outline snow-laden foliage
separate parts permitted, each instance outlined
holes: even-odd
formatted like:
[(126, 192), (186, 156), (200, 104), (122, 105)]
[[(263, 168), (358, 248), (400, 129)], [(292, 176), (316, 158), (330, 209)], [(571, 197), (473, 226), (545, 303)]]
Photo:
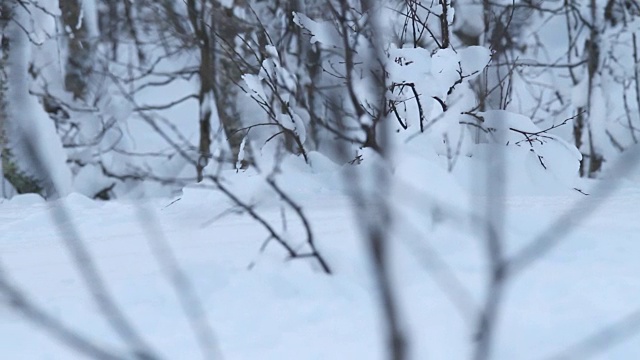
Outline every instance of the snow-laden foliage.
[[(323, 75), (315, 80), (315, 86), (328, 86), (330, 90), (322, 91), (326, 108), (322, 119), (315, 119), (295, 101), (306, 90), (310, 79), (298, 78), (299, 69), (290, 69), (279, 61), (280, 56), (270, 44), (265, 50), (270, 56), (263, 61), (259, 74), (245, 74), (244, 79), (250, 96), (270, 115), (271, 121), (279, 130), (270, 132), (270, 141), (284, 129), (293, 131), (303, 148), (314, 146), (306, 143), (305, 129), (319, 129), (320, 140), (326, 152), (339, 161), (365, 162), (362, 150), (368, 148), (395, 153), (393, 162), (399, 162), (410, 153), (417, 153), (427, 161), (435, 161), (451, 172), (462, 162), (467, 169), (469, 161), (459, 161), (461, 156), (479, 164), (491, 159), (491, 153), (504, 152), (510, 159), (506, 166), (507, 176), (521, 181), (522, 173), (528, 174), (518, 190), (539, 192), (550, 184), (567, 189), (572, 189), (582, 156), (571, 144), (550, 132), (568, 122), (542, 129), (525, 116), (504, 110), (478, 111), (478, 100), (473, 85), (491, 63), (491, 50), (481, 46), (472, 46), (459, 49), (447, 48), (424, 48), (412, 43), (398, 43), (396, 34), (376, 32), (370, 23), (379, 24), (375, 20), (384, 13), (387, 25), (401, 22), (403, 15), (396, 15), (396, 20), (389, 20), (389, 13), (376, 10), (360, 16), (348, 11), (344, 27), (338, 20), (312, 19), (302, 13), (294, 13), (294, 21), (307, 35), (307, 41), (318, 46), (326, 55), (322, 62)], [(381, 149), (382, 131), (387, 132), (389, 149)], [(379, 37), (371, 38), (371, 30)]]
[[(364, 147), (390, 153), (395, 163), (412, 150), (451, 171), (479, 159), (488, 142), (498, 144), (507, 152), (529, 151), (537, 176), (561, 179), (571, 189), (568, 171), (576, 166), (553, 166), (578, 158), (566, 145), (580, 149), (580, 175), (593, 177), (614, 163), (617, 156), (638, 141), (638, 92), (637, 5), (610, 1), (547, 3), (535, 7), (524, 1), (479, 2), (470, 0), (425, 3), (413, 0), (380, 2), (336, 1), (275, 2), (271, 1), (154, 2), (50, 1), (8, 1), (18, 12), (28, 8), (27, 16), (16, 19), (28, 37), (27, 66), (10, 72), (26, 80), (30, 95), (39, 102), (29, 108), (44, 108), (53, 125), (64, 151), (54, 166), (59, 174), (71, 172), (69, 189), (100, 198), (172, 194), (196, 178), (198, 165), (207, 165), (206, 174), (215, 174), (221, 169), (257, 166), (269, 173), (286, 153), (308, 158), (316, 150), (340, 165), (361, 161)], [(536, 128), (507, 129), (506, 136), (516, 137), (509, 144), (482, 122), (484, 112), (497, 110), (529, 117)], [(16, 165), (26, 176), (34, 171), (15, 147)], [(17, 121), (6, 121), (5, 128), (16, 128)], [(205, 112), (209, 123), (199, 126)], [(536, 135), (534, 141), (527, 140), (527, 133)], [(506, 169), (515, 176), (523, 171)], [(19, 56), (6, 50), (3, 55)]]

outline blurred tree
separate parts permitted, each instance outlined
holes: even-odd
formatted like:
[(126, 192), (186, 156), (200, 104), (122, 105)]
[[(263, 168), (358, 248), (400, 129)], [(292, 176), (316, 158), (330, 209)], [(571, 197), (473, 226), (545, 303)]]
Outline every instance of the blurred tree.
[(91, 25), (87, 20), (88, 15), (87, 9), (83, 9), (83, 4), (82, 0), (66, 0), (59, 1), (59, 5), (61, 14), (60, 18), (65, 35), (64, 39), (67, 47), (67, 54), (64, 80), (65, 89), (73, 94), (74, 99), (86, 100), (87, 93), (94, 64), (94, 56), (95, 50), (94, 41), (91, 37)]
[(17, 119), (11, 119), (11, 115), (8, 110), (7, 104), (12, 100), (8, 98), (9, 82), (8, 74), (10, 65), (9, 62), (9, 56), (12, 46), (11, 32), (7, 28), (13, 20), (13, 9), (18, 3), (15, 1), (3, 1), (0, 5), (0, 32), (1, 36), (0, 43), (0, 197), (11, 197), (16, 193), (20, 194), (27, 193), (42, 193), (43, 190), (37, 179), (20, 169), (12, 153), (10, 142), (8, 137), (10, 122)]

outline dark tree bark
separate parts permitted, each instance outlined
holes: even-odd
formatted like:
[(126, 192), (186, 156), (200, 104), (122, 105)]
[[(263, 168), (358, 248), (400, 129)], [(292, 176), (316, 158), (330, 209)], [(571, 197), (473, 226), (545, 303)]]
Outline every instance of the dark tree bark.
[(68, 56), (66, 60), (65, 89), (73, 94), (75, 99), (83, 100), (87, 100), (88, 85), (92, 70), (94, 49), (87, 24), (82, 13), (82, 0), (66, 0), (58, 2), (61, 12), (61, 19), (64, 31), (66, 34)]

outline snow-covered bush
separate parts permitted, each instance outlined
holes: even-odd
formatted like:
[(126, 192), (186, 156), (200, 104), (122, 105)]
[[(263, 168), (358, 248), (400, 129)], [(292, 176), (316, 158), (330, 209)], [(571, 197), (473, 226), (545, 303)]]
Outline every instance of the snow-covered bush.
[[(400, 4), (392, 10), (375, 7), (362, 14), (355, 4), (352, 8), (329, 4), (333, 19), (313, 19), (301, 13), (293, 13), (295, 23), (302, 28), (308, 41), (317, 46), (322, 54), (323, 76), (303, 77), (299, 68), (291, 69), (278, 59), (282, 57), (271, 44), (265, 50), (269, 55), (258, 74), (246, 74), (244, 78), (248, 93), (269, 115), (267, 121), (276, 129), (263, 136), (269, 140), (286, 133), (294, 134), (298, 149), (292, 152), (305, 154), (308, 148), (321, 150), (342, 164), (357, 158), (361, 162), (363, 148), (392, 153), (396, 163), (410, 150), (443, 165), (452, 172), (461, 157), (471, 158), (479, 163), (491, 158), (491, 152), (504, 151), (508, 158), (516, 157), (505, 166), (507, 177), (519, 178), (523, 172), (530, 173), (531, 181), (521, 183), (520, 189), (541, 190), (547, 187), (548, 177), (555, 186), (571, 189), (582, 157), (573, 146), (550, 132), (568, 122), (541, 129), (525, 116), (502, 110), (481, 112), (476, 92), (473, 88), (474, 80), (481, 76), (491, 61), (491, 50), (481, 46), (472, 46), (455, 49), (436, 40), (429, 49), (403, 37), (402, 24), (411, 12), (411, 5)], [(295, 101), (311, 86), (315, 86), (324, 100), (323, 117), (311, 116), (308, 109)], [(308, 129), (319, 129), (320, 147), (306, 142)], [(441, 5), (435, 4), (426, 10), (437, 16), (443, 16)], [(448, 8), (447, 24), (454, 22), (453, 9)], [(433, 24), (423, 22), (421, 32)]]

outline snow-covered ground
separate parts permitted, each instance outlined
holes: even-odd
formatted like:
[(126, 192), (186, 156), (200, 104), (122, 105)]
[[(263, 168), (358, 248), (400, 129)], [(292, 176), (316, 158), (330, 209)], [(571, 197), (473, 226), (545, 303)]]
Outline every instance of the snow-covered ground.
[[(611, 170), (619, 157), (632, 165), (640, 156), (635, 132), (637, 112), (630, 79), (637, 78), (637, 61), (628, 44), (635, 41), (634, 26), (603, 28), (599, 75), (593, 80), (587, 65), (567, 66), (574, 59), (587, 58), (591, 52), (567, 43), (586, 44), (588, 32), (579, 31), (590, 14), (587, 6), (576, 7), (576, 16), (532, 16), (517, 42), (523, 54), (514, 58), (530, 69), (511, 79), (498, 110), (479, 112), (478, 94), (486, 101), (494, 95), (476, 93), (474, 79), (483, 75), (489, 85), (505, 66), (499, 56), (489, 67), (492, 50), (477, 46), (414, 49), (417, 39), (399, 45), (392, 27), (406, 28), (406, 15), (385, 5), (379, 17), (384, 42), (372, 41), (350, 24), (353, 47), (346, 47), (333, 22), (299, 13), (294, 17), (305, 36), (290, 42), (280, 28), (289, 18), (266, 15), (265, 30), (276, 25), (269, 42), (298, 44), (311, 41), (323, 63), (306, 68), (305, 59), (284, 48), (259, 48), (262, 67), (242, 76), (244, 92), (230, 103), (238, 106), (247, 135), (243, 143), (251, 146), (256, 167), (239, 173), (211, 161), (204, 176), (219, 176), (234, 195), (250, 206), (296, 250), (307, 251), (306, 234), (295, 207), (285, 204), (256, 171), (272, 172), (281, 188), (302, 208), (311, 225), (318, 250), (333, 272), (327, 276), (314, 258), (291, 259), (258, 221), (233, 207), (229, 198), (209, 185), (186, 187), (178, 197), (162, 199), (180, 188), (162, 183), (195, 177), (200, 114), (214, 105), (211, 97), (202, 106), (190, 95), (200, 92), (199, 76), (179, 77), (199, 67), (198, 48), (172, 53), (164, 25), (138, 31), (149, 64), (137, 64), (126, 41), (119, 44), (120, 61), (95, 62), (100, 75), (107, 67), (114, 77), (93, 76), (96, 111), (80, 106), (63, 85), (68, 52), (54, 16), (59, 10), (58, 1), (21, 2), (6, 30), (11, 42), (7, 111), (15, 120), (5, 129), (17, 163), (26, 174), (43, 181), (45, 195), (64, 198), (47, 202), (33, 194), (0, 199), (0, 360), (71, 359), (84, 357), (33, 320), (51, 319), (25, 309), (6, 287), (8, 281), (57, 322), (75, 334), (129, 360), (131, 336), (120, 336), (100, 309), (111, 305), (94, 301), (103, 277), (108, 295), (159, 359), (202, 359), (198, 327), (208, 323), (214, 333), (203, 341), (214, 347), (215, 359), (386, 359), (385, 326), (365, 240), (359, 231), (364, 218), (378, 218), (377, 192), (388, 195), (393, 220), (388, 239), (392, 278), (412, 359), (470, 360), (479, 316), (488, 290), (487, 221), (497, 230), (509, 261), (551, 228), (559, 244), (509, 279), (501, 301), (492, 359), (507, 360), (561, 358), (640, 359), (640, 172), (625, 177), (620, 188), (602, 203), (592, 185), (618, 178)], [(380, 104), (371, 49), (385, 48), (386, 99), (395, 105), (386, 129), (372, 104)], [(454, 8), (448, 11), (450, 25), (483, 34), (484, 12), (461, 0), (458, 24), (453, 23)], [(43, 92), (66, 103), (71, 121), (51, 122), (40, 106)], [(582, 155), (595, 160), (594, 148), (605, 161), (597, 183), (577, 179)], [(297, 136), (308, 159), (282, 154), (279, 133)], [(97, 37), (97, 8), (93, 1), (84, 0), (81, 24)], [(387, 160), (357, 141), (373, 123), (379, 138)], [(363, 190), (367, 201), (358, 213), (347, 195), (349, 187)], [(312, 116), (315, 100), (297, 91), (317, 87), (315, 99), (336, 99)], [(446, 2), (434, 2), (420, 11), (433, 22)], [(227, 150), (228, 143), (217, 135), (211, 148), (215, 159)], [(576, 138), (574, 119), (587, 120), (589, 135)], [(336, 122), (315, 123), (318, 114), (335, 112)], [(171, 264), (174, 257), (191, 284), (185, 285)], [(110, 189), (110, 203), (86, 198)], [(188, 286), (194, 289), (206, 315), (190, 301)], [(389, 175), (388, 188), (379, 189), (374, 175)], [(213, 110), (212, 129), (221, 136), (223, 126)], [(332, 127), (344, 130), (345, 144), (337, 142)], [(157, 19), (140, 17), (142, 27)], [(356, 55), (352, 70), (344, 59)], [(364, 117), (351, 109), (367, 108)]]
[[(0, 203), (0, 258), (3, 272), (33, 300), (61, 322), (116, 352), (126, 349), (98, 311), (65, 245), (75, 228), (90, 251), (110, 291), (142, 337), (166, 359), (202, 359), (197, 342), (164, 269), (153, 255), (157, 245), (166, 239), (201, 300), (215, 335), (215, 345), (225, 359), (381, 359), (385, 358), (384, 333), (370, 268), (349, 199), (338, 192), (305, 184), (310, 191), (296, 191), (294, 184), (287, 184), (311, 220), (319, 249), (335, 273), (327, 277), (311, 259), (286, 260), (286, 253), (273, 241), (261, 252), (267, 234), (261, 226), (248, 217), (232, 213), (221, 216), (229, 207), (223, 196), (208, 189), (188, 187), (178, 199), (154, 199), (143, 204), (125, 201), (97, 202), (76, 194), (48, 203), (34, 195), (18, 196)], [(546, 257), (521, 273), (508, 286), (500, 314), (494, 354), (496, 359), (542, 359), (555, 355), (640, 309), (640, 221), (640, 185), (627, 183), (597, 211), (583, 220), (578, 210), (574, 221), (580, 224)], [(393, 263), (394, 286), (402, 304), (402, 326), (407, 330), (412, 359), (468, 359), (473, 348), (474, 310), (480, 306), (486, 283), (486, 265), (480, 228), (425, 206), (424, 222), (415, 210), (405, 217), (402, 207), (412, 206), (409, 200), (395, 203)], [(516, 252), (578, 201), (584, 201), (583, 194), (513, 195), (505, 198), (507, 252)], [(0, 308), (0, 359), (68, 359), (83, 358), (23, 318), (6, 305)], [(634, 335), (592, 358), (604, 359), (640, 359), (640, 335)], [(282, 231), (281, 206), (275, 199), (263, 198), (257, 208)], [(433, 259), (434, 252), (451, 269), (469, 295), (454, 294), (441, 265)], [(305, 237), (296, 217), (286, 213), (288, 238), (295, 244)], [(70, 215), (71, 223), (61, 224), (52, 219), (63, 209)], [(477, 195), (454, 201), (482, 204), (486, 199)], [(587, 355), (574, 354), (580, 360)]]

